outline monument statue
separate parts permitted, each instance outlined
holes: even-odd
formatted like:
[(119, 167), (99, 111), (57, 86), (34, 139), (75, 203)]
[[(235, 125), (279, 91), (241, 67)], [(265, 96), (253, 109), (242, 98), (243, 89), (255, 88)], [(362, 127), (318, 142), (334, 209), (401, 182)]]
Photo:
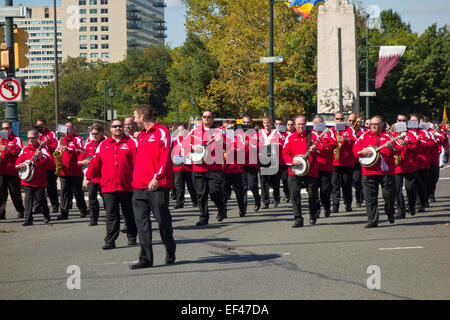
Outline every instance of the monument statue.
[(318, 53), (317, 77), (318, 83), (317, 92), (318, 96), (317, 103), (317, 113), (321, 114), (330, 113), (335, 113), (341, 110), (346, 113), (355, 112), (359, 112), (359, 86), (357, 52), (356, 15), (354, 5), (345, 0), (326, 0), (324, 4), (319, 6), (318, 25)]

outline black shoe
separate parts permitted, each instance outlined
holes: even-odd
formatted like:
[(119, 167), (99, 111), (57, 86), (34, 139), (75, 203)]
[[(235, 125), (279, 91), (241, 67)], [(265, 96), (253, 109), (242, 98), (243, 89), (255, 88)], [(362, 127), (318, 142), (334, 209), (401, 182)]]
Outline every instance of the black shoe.
[(362, 207), (362, 203), (361, 202), (357, 202), (356, 205), (356, 207), (361, 208)]
[(302, 227), (304, 226), (303, 221), (304, 220), (300, 218), (296, 218), (294, 224), (292, 226), (293, 228), (297, 228)]
[(88, 215), (87, 210), (82, 210), (80, 214), (80, 218), (84, 218)]
[(33, 225), (33, 222), (26, 222), (21, 225), (23, 226), (29, 226)]
[(173, 257), (166, 257), (165, 259), (165, 263), (168, 264), (174, 264), (176, 259), (174, 255)]
[(425, 212), (425, 208), (423, 207), (419, 207), (418, 211), (419, 213), (424, 212)]
[(415, 207), (413, 210), (412, 207), (409, 211), (410, 215), (413, 216), (417, 213), (416, 212)]
[(389, 223), (391, 223), (391, 224), (395, 223), (395, 219), (394, 216), (389, 216), (388, 219)]
[(278, 201), (279, 202), (274, 202), (274, 208), (277, 208), (278, 207), (280, 202)]
[(52, 209), (52, 213), (58, 213), (59, 211), (59, 207), (53, 207)]
[(122, 233), (127, 233), (127, 228), (126, 227), (120, 230)]
[(435, 203), (436, 201), (434, 196), (430, 196), (429, 198), (429, 202), (431, 203)]
[(102, 248), (103, 250), (107, 250), (114, 249), (116, 248), (115, 244), (105, 244)]
[(315, 225), (316, 223), (316, 218), (315, 217), (311, 217), (310, 219), (310, 223), (311, 225)]
[(201, 220), (195, 224), (197, 225), (195, 226), (203, 226), (208, 224), (208, 221), (202, 220)]
[(376, 223), (369, 223), (364, 227), (367, 228), (374, 228), (378, 227), (378, 224)]
[(339, 208), (337, 206), (333, 206), (332, 211), (334, 213), (338, 213), (339, 212)]
[(400, 219), (404, 218), (403, 215), (399, 214), (396, 214), (395, 217), (395, 219)]
[(351, 205), (350, 206), (346, 206), (346, 212), (352, 212), (352, 208)]
[(175, 209), (179, 209), (185, 207), (182, 205), (176, 205), (172, 208)]
[(256, 212), (260, 209), (261, 205), (262, 204), (258, 204), (254, 206), (254, 211)]
[(240, 212), (239, 216), (241, 217), (245, 217), (246, 213), (247, 212)]
[(48, 224), (50, 221), (51, 220), (50, 217), (48, 217), (44, 219), (44, 224)]
[(321, 210), (320, 209), (318, 210), (317, 211), (315, 215), (316, 220), (317, 219), (321, 217), (320, 216)]
[(0, 220), (6, 220), (6, 218), (3, 214), (1, 217), (0, 215)]
[(68, 216), (63, 216), (61, 215), (57, 217), (57, 220), (68, 220)]
[(151, 268), (153, 267), (153, 263), (141, 261), (136, 264), (128, 266), (131, 268), (129, 269), (138, 269), (147, 268)]
[(263, 209), (268, 209), (269, 208), (269, 204), (263, 204), (262, 210)]
[(128, 245), (132, 246), (130, 245), (136, 245), (137, 243), (135, 238), (131, 238), (129, 239), (128, 240)]
[(431, 207), (430, 206), (429, 202), (427, 201), (426, 205), (424, 206), (427, 208)]
[(325, 217), (330, 217), (331, 212), (328, 208), (328, 210), (325, 210)]
[(92, 226), (96, 226), (97, 224), (97, 222), (96, 221), (92, 221), (87, 225)]
[(216, 217), (217, 221), (221, 222), (222, 221), (224, 220), (222, 219), (226, 218), (222, 215), (218, 214)]

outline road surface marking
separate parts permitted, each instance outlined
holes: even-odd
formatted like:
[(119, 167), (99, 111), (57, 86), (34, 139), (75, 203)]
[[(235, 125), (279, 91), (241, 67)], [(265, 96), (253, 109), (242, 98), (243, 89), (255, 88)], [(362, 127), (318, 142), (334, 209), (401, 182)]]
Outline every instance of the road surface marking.
[(412, 249), (416, 249), (425, 248), (422, 246), (418, 246), (414, 247), (402, 247), (386, 248), (380, 248), (378, 249), (382, 251), (389, 250), (401, 250)]

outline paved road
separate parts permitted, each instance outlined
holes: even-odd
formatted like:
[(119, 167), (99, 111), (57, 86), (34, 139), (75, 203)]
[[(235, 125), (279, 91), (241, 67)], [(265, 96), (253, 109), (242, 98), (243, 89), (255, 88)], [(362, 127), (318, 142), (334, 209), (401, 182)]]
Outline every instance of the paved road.
[[(102, 250), (105, 227), (103, 211), (99, 226), (89, 228), (87, 219), (80, 219), (74, 209), (68, 222), (55, 221), (50, 225), (43, 225), (42, 216), (36, 217), (34, 227), (22, 227), (10, 203), (7, 212), (8, 220), (0, 222), (0, 299), (188, 299), (244, 300), (249, 299), (289, 300), (294, 299), (450, 299), (450, 167), (442, 169), (437, 194), (437, 201), (425, 212), (389, 225), (385, 215), (381, 216), (379, 229), (363, 229), (366, 222), (365, 208), (355, 209), (349, 213), (340, 213), (328, 218), (320, 218), (315, 226), (309, 226), (309, 219), (305, 219), (305, 228), (291, 229), (293, 218), (290, 204), (253, 213), (251, 209), (247, 217), (239, 218), (234, 199), (230, 202), (234, 205), (227, 220), (220, 223), (215, 220), (215, 211), (207, 227), (194, 227), (198, 219), (197, 210), (189, 205), (180, 210), (172, 210), (177, 248), (177, 263), (170, 266), (164, 265), (164, 251), (158, 232), (154, 229), (155, 268), (131, 271), (127, 266), (138, 259), (139, 246), (128, 247), (126, 237), (122, 233), (116, 244), (118, 249), (107, 251)], [(68, 290), (67, 283), (76, 285), (73, 272), (66, 272), (70, 265), (78, 265), (80, 272), (80, 289)], [(371, 291), (367, 286), (367, 282), (380, 285)], [(304, 213), (307, 209), (307, 203), (304, 199)]]

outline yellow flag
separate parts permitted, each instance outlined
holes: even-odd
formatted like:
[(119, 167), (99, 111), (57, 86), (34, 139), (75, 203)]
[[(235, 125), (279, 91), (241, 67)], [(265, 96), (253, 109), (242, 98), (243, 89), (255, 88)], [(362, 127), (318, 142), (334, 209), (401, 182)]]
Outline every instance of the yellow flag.
[(444, 125), (446, 125), (448, 121), (448, 119), (446, 111), (446, 107), (444, 105), (443, 120)]

